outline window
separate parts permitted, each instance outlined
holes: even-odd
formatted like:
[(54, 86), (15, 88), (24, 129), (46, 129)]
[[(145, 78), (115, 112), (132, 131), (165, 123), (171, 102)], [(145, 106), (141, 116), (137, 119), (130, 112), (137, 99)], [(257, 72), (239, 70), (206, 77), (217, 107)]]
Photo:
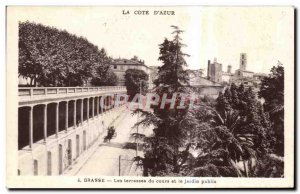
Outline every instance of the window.
[(117, 69), (117, 65), (114, 65), (114, 69)]

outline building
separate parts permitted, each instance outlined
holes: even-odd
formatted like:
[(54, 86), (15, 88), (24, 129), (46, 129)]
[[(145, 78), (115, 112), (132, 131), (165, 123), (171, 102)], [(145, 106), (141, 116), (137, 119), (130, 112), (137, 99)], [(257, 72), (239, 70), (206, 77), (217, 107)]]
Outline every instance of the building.
[[(230, 84), (233, 82), (238, 85), (242, 83), (246, 86), (244, 87), (250, 87), (257, 88), (260, 86), (261, 82), (262, 79), (268, 75), (260, 73), (255, 73), (251, 71), (247, 70), (248, 61), (247, 60), (247, 54), (245, 53), (241, 53), (240, 56), (239, 65), (239, 69), (237, 69), (233, 74), (232, 71), (232, 66), (230, 65), (227, 66), (227, 70), (226, 72), (222, 71), (222, 64), (217, 62), (217, 59), (215, 58), (213, 63), (210, 62), (210, 60), (208, 61), (207, 76), (207, 80), (209, 80), (216, 83), (220, 83), (223, 85)], [(191, 85), (195, 85), (196, 82), (199, 82), (192, 78)]]
[(217, 58), (215, 58), (213, 63), (210, 62), (210, 60), (208, 60), (207, 77), (207, 79), (213, 82), (222, 83), (231, 83), (233, 76), (234, 76), (233, 73), (231, 73), (232, 66), (230, 65), (227, 66), (227, 72), (223, 72), (222, 69), (222, 64), (217, 62)]
[(144, 61), (140, 60), (135, 56), (131, 59), (121, 59), (121, 58), (113, 60), (110, 66), (112, 70), (116, 75), (118, 77), (118, 81), (117, 85), (120, 86), (124, 86), (125, 84), (125, 74), (126, 70), (131, 69), (135, 69), (142, 70), (147, 74), (149, 75), (149, 88), (151, 88), (153, 83), (152, 82), (150, 74), (151, 74), (151, 68), (145, 65)]
[(240, 56), (240, 70), (245, 71), (247, 68), (247, 54), (245, 53), (241, 53)]
[(236, 79), (247, 78), (253, 78), (254, 72), (250, 71), (247, 70), (247, 57), (246, 53), (241, 53), (240, 56), (240, 64), (239, 69), (235, 71), (235, 81)]
[(208, 60), (207, 77), (207, 79), (211, 81), (220, 83), (222, 80), (222, 64), (217, 62), (217, 58), (214, 58), (214, 62), (212, 64), (210, 60)]
[(201, 69), (199, 70), (187, 70), (189, 77), (189, 85), (193, 87), (193, 91), (198, 95), (201, 97), (208, 96), (209, 96), (213, 98), (217, 98), (220, 92), (224, 90), (224, 86), (216, 82), (210, 80), (204, 77), (203, 76), (203, 70)]
[(227, 67), (227, 72), (222, 72), (222, 83), (225, 83), (230, 84), (232, 81), (233, 75), (231, 71), (232, 71), (232, 67), (233, 66), (229, 65)]
[(203, 77), (203, 69), (195, 70), (188, 70), (190, 69), (186, 70), (188, 74), (189, 78), (189, 84), (193, 86), (194, 85), (198, 85), (199, 83), (199, 77)]
[(15, 172), (19, 175), (25, 175), (56, 176), (64, 174), (73, 170), (73, 164), (79, 163), (86, 160), (86, 153), (92, 151), (94, 147), (98, 147), (99, 142), (103, 142), (103, 138), (107, 133), (107, 127), (115, 124), (115, 119), (121, 114), (120, 112), (126, 110), (125, 101), (121, 100), (121, 97), (126, 97), (126, 87), (122, 86), (103, 86), (101, 87), (19, 87), (18, 92), (18, 116), (17, 120), (18, 132), (18, 145), (12, 152), (18, 151), (18, 166)]
[(250, 71), (249, 71), (238, 69), (237, 71), (236, 69), (235, 76), (238, 78), (243, 78), (248, 77), (249, 78), (253, 78), (254, 74), (254, 72)]
[(233, 80), (236, 84), (241, 84), (243, 83), (245, 87), (254, 87), (252, 88), (257, 89), (260, 87), (261, 81), (261, 80), (268, 75), (261, 73), (256, 73), (247, 70), (247, 57), (246, 53), (241, 53), (240, 58), (240, 67), (239, 69), (235, 71), (235, 74)]
[(221, 78), (222, 82), (222, 83), (226, 83), (230, 84), (232, 81), (233, 74), (231, 73), (223, 72), (222, 75), (222, 80)]

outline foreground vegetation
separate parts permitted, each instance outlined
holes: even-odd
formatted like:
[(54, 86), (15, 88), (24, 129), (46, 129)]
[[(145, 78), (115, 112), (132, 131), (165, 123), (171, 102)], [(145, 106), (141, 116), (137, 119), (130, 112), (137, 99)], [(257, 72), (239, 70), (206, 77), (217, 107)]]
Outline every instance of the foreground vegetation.
[[(153, 111), (136, 110), (141, 113), (143, 118), (137, 125), (154, 126), (152, 137), (142, 137), (144, 141), (144, 156), (135, 158), (143, 168), (143, 176), (166, 176), (225, 177), (282, 177), (284, 173), (283, 150), (283, 136), (284, 132), (283, 125), (283, 68), (280, 64), (273, 68), (270, 75), (262, 81), (261, 89), (258, 96), (253, 92), (252, 88), (246, 88), (242, 85), (231, 84), (225, 91), (220, 93), (216, 100), (206, 97), (202, 98), (192, 109), (160, 109), (160, 104), (152, 107)], [(173, 25), (174, 40), (165, 39), (160, 46), (160, 55), (159, 59), (164, 64), (159, 68), (158, 77), (155, 81), (155, 92), (160, 96), (166, 93), (169, 97), (174, 93), (189, 93), (194, 91), (188, 84), (188, 77), (184, 68), (186, 64), (184, 57), (189, 55), (183, 53), (180, 35), (183, 31)], [(263, 98), (265, 102), (263, 105), (259, 97)], [(180, 102), (180, 96), (175, 101)]]

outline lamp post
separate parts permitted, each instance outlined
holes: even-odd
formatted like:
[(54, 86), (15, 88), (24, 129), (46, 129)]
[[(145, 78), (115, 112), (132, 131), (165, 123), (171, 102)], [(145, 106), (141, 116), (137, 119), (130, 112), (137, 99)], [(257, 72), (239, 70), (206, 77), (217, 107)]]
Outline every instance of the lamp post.
[[(136, 140), (136, 156), (138, 156), (138, 141), (139, 129), (139, 125), (137, 125), (137, 129)], [(141, 98), (141, 81), (139, 79), (139, 96), (140, 94), (139, 98)], [(139, 120), (139, 113), (138, 111), (137, 118), (137, 123)], [(141, 99), (137, 102), (139, 103), (140, 101)], [(138, 103), (138, 108), (139, 106), (139, 105)]]

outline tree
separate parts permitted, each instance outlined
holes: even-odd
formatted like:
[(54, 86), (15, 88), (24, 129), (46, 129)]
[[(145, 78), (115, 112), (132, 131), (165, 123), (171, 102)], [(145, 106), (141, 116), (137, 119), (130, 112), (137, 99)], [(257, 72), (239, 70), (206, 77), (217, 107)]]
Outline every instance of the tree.
[(140, 89), (141, 89), (141, 93), (144, 94), (147, 92), (148, 88), (148, 81), (149, 77), (143, 70), (133, 69), (127, 69), (125, 73), (125, 85), (127, 90), (127, 94), (128, 94), (130, 98), (132, 98), (138, 93), (140, 93)]
[(91, 80), (91, 84), (95, 86), (113, 86), (117, 85), (118, 79), (118, 78), (115, 74), (110, 68), (110, 63), (111, 65), (112, 60), (107, 54), (105, 50), (105, 49), (102, 48), (100, 51), (100, 56), (101, 64), (104, 64), (102, 65), (97, 65), (99, 66), (95, 67), (94, 74), (93, 78)]
[(105, 61), (105, 57), (101, 51), (99, 51), (98, 47), (92, 44), (85, 38), (75, 36), (66, 31), (62, 31), (55, 28), (33, 23), (28, 21), (19, 23), (19, 75), (30, 79), (30, 85), (34, 86), (38, 84), (42, 86), (78, 86), (82, 85), (90, 79), (90, 78), (95, 76), (95, 69), (106, 65)]
[[(136, 124), (140, 124), (148, 126), (150, 125), (154, 126), (153, 132), (155, 136), (146, 138), (144, 146), (145, 148), (145, 157), (142, 159), (145, 172), (144, 175), (159, 176), (163, 176), (182, 173), (183, 167), (188, 159), (191, 142), (186, 142), (187, 136), (185, 132), (187, 125), (183, 126), (182, 124), (187, 113), (187, 109), (177, 110), (176, 106), (174, 109), (170, 108), (170, 103), (167, 103), (164, 109), (160, 108), (161, 100), (158, 105), (153, 106), (153, 112), (148, 112), (139, 110), (142, 114), (143, 120)], [(154, 92), (160, 96), (166, 95), (170, 99), (174, 93), (184, 93), (188, 84), (188, 73), (182, 68), (187, 65), (184, 57), (189, 55), (182, 52), (182, 48), (184, 45), (180, 42), (182, 41), (180, 36), (183, 31), (176, 26), (171, 26), (174, 30), (173, 32), (174, 36), (173, 40), (165, 39), (163, 43), (159, 45), (160, 53), (159, 59), (164, 64), (158, 68), (158, 76), (154, 83), (155, 85)], [(176, 104), (181, 100), (180, 96), (175, 98)]]
[[(198, 146), (203, 152), (196, 158), (196, 162), (193, 164), (194, 169), (190, 171), (191, 175), (196, 176), (204, 175), (211, 176), (253, 176), (253, 160), (260, 161), (266, 154), (270, 153), (269, 147), (270, 147), (269, 137), (267, 133), (270, 129), (270, 123), (268, 113), (264, 112), (262, 105), (256, 98), (254, 93), (251, 87), (246, 89), (242, 84), (237, 87), (234, 83), (231, 86), (225, 89), (225, 91), (220, 93), (218, 98), (217, 98), (215, 107), (202, 105), (202, 109), (196, 107), (198, 113), (194, 115), (198, 122), (198, 124), (192, 129), (198, 133)], [(243, 169), (240, 169), (238, 165), (239, 161), (243, 163)], [(197, 116), (201, 111), (201, 117)]]
[(91, 80), (91, 84), (95, 86), (116, 86), (118, 81), (118, 78), (113, 71), (109, 69), (109, 70), (99, 73), (100, 74), (102, 74), (102, 76), (96, 77)]
[(255, 135), (254, 139), (256, 148), (259, 154), (263, 154), (269, 151), (269, 143), (267, 140), (267, 133), (270, 129), (270, 125), (269, 116), (263, 109), (262, 105), (256, 98), (252, 88), (250, 86), (247, 90), (242, 83), (238, 88), (235, 84), (232, 84), (231, 87), (225, 90), (224, 94), (220, 94), (217, 100), (216, 110), (223, 116), (226, 112), (230, 110), (234, 110), (238, 111), (243, 120), (244, 130)]
[(274, 137), (272, 144), (274, 145), (273, 148), (276, 153), (282, 156), (284, 155), (284, 68), (280, 62), (279, 62), (277, 66), (272, 68), (270, 73), (268, 77), (265, 77), (262, 81), (259, 93), (258, 92), (259, 96), (265, 100), (264, 109), (269, 113), (272, 124), (272, 131), (269, 132), (269, 135)]

